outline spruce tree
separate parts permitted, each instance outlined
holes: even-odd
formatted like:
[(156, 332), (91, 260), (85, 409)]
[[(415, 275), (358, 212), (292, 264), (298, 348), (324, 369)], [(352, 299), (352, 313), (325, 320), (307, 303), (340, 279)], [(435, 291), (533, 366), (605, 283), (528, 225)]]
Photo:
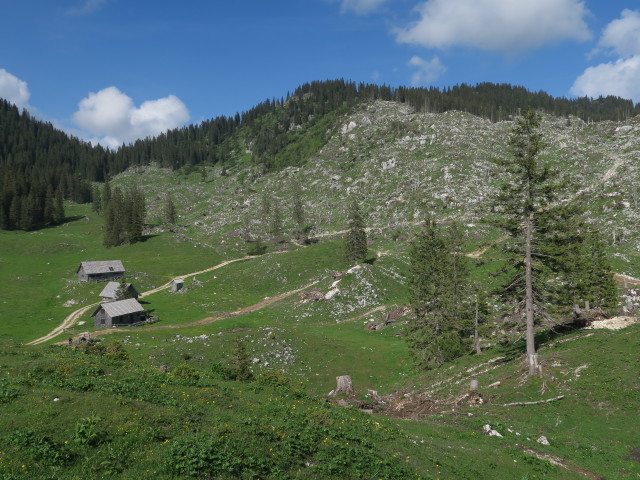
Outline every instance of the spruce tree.
[(92, 210), (97, 213), (100, 214), (102, 213), (102, 195), (99, 187), (95, 185), (92, 189)]
[(171, 226), (175, 225), (176, 221), (176, 209), (171, 195), (167, 195), (164, 206), (164, 213), (165, 223)]
[(106, 210), (106, 206), (107, 206), (111, 199), (111, 189), (110, 184), (107, 180), (105, 182), (102, 189), (101, 198), (101, 205), (103, 210)]
[(63, 189), (59, 186), (56, 190), (55, 195), (55, 199), (53, 213), (53, 221), (55, 224), (59, 224), (63, 222), (65, 218), (64, 204), (63, 195)]
[(517, 312), (524, 312), (526, 327), (526, 346), (529, 376), (539, 371), (535, 343), (535, 321), (548, 313), (566, 312), (574, 303), (595, 298), (601, 303), (610, 305), (613, 299), (611, 273), (607, 267), (603, 249), (598, 249), (598, 242), (589, 241), (589, 227), (582, 218), (581, 209), (574, 202), (558, 201), (557, 192), (566, 192), (572, 187), (538, 157), (545, 146), (540, 128), (541, 116), (531, 109), (525, 109), (511, 130), (510, 142), (512, 157), (502, 162), (506, 178), (496, 199), (496, 206), (500, 213), (497, 224), (503, 227), (512, 237), (512, 241), (507, 242), (505, 250), (511, 259), (504, 271), (512, 272), (502, 291), (503, 298), (513, 301)]
[(129, 244), (130, 243), (142, 242), (146, 209), (146, 204), (144, 196), (141, 189), (134, 187), (128, 191), (126, 199), (127, 203), (126, 210), (128, 214), (129, 218), (127, 222), (127, 231)]
[(301, 187), (296, 181), (292, 186), (293, 205), (292, 206), (292, 215), (295, 225), (294, 230), (294, 234), (298, 241), (305, 243), (307, 239), (305, 231), (305, 218)]
[(272, 209), (271, 214), (269, 226), (269, 232), (272, 237), (274, 242), (279, 243), (282, 239), (283, 228), (282, 223), (282, 215), (279, 203), (275, 202)]
[(261, 196), (261, 201), (259, 209), (260, 222), (262, 226), (262, 230), (265, 235), (269, 233), (270, 228), (270, 224), (272, 209), (272, 205), (271, 198), (267, 192), (263, 192)]
[(516, 121), (512, 129), (509, 141), (513, 157), (501, 162), (509, 178), (502, 184), (497, 202), (504, 214), (499, 222), (511, 235), (515, 240), (513, 246), (514, 263), (510, 265), (514, 273), (503, 292), (504, 296), (515, 300), (518, 305), (524, 306), (526, 329), (526, 349), (530, 375), (534, 375), (538, 368), (535, 340), (534, 318), (544, 310), (542, 302), (544, 285), (542, 270), (546, 267), (544, 261), (534, 264), (534, 260), (541, 258), (538, 239), (538, 225), (540, 216), (551, 204), (555, 199), (555, 193), (558, 189), (553, 172), (537, 158), (545, 146), (540, 130), (541, 116), (532, 109), (526, 109)]
[(55, 200), (53, 188), (51, 185), (48, 185), (46, 191), (44, 207), (43, 216), (43, 221), (48, 224), (53, 223), (54, 217), (55, 204)]
[(359, 205), (355, 199), (349, 204), (348, 217), (348, 230), (344, 239), (344, 251), (345, 259), (349, 262), (362, 262), (366, 260), (368, 255), (367, 238), (364, 221)]
[(110, 194), (110, 199), (106, 207), (105, 214), (105, 231), (103, 243), (106, 248), (122, 245), (125, 239), (124, 222), (125, 213), (124, 208), (124, 202), (122, 194), (119, 188), (115, 188)]
[(123, 277), (121, 279), (115, 293), (116, 300), (122, 300), (130, 298), (132, 298), (131, 292), (129, 291), (128, 286), (128, 285)]
[(245, 381), (253, 380), (254, 376), (251, 370), (251, 361), (246, 346), (246, 340), (243, 338), (238, 336), (235, 340), (229, 363), (229, 368), (232, 378), (236, 380)]
[(428, 220), (411, 244), (410, 251), (409, 301), (415, 315), (408, 323), (407, 338), (412, 353), (418, 364), (427, 368), (432, 368), (451, 360), (465, 353), (464, 339), (470, 328), (470, 316), (467, 259), (461, 252), (460, 236), (455, 228), (448, 231), (439, 228), (433, 220)]

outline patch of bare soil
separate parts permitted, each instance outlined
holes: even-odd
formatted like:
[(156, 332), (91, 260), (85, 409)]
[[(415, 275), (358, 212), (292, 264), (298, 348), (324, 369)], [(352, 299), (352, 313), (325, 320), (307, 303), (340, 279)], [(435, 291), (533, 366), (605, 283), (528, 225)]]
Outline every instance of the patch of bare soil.
[(636, 448), (632, 449), (628, 457), (628, 459), (632, 461), (639, 462), (640, 464), (640, 448)]

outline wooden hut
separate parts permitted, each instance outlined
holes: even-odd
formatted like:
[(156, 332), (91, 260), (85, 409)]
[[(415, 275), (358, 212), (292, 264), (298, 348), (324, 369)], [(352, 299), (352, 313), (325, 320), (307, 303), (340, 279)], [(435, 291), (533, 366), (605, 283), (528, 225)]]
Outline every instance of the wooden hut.
[(81, 262), (81, 263), (77, 270), (78, 280), (82, 282), (95, 282), (116, 279), (122, 277), (125, 272), (122, 262), (119, 260), (110, 260), (108, 261), (91, 261)]
[(180, 290), (184, 287), (184, 280), (182, 279), (174, 279), (171, 284), (171, 292), (174, 293), (179, 291)]
[[(109, 282), (98, 296), (102, 297), (106, 301), (110, 301), (117, 300), (117, 292), (121, 284), (118, 282)], [(127, 294), (127, 298), (133, 298), (137, 299), (139, 297), (139, 293), (136, 290), (131, 283), (124, 283)]]
[(123, 300), (101, 303), (91, 315), (94, 319), (94, 326), (97, 328), (120, 326), (129, 326), (141, 322), (144, 318), (144, 309), (136, 299), (131, 298)]

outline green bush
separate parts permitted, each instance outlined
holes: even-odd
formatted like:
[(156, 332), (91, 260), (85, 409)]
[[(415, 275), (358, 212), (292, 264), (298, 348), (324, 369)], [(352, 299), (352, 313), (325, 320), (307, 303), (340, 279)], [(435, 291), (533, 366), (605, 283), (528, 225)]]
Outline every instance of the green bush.
[(13, 432), (7, 436), (7, 442), (34, 459), (48, 466), (62, 466), (70, 463), (73, 458), (72, 454), (64, 444), (57, 444), (47, 437), (37, 434), (32, 429), (20, 429)]
[(74, 440), (77, 443), (84, 446), (95, 446), (102, 442), (106, 436), (105, 432), (99, 429), (98, 426), (102, 419), (102, 418), (92, 413), (89, 417), (80, 418), (76, 423), (75, 429)]
[(248, 255), (257, 256), (265, 254), (268, 247), (259, 240), (251, 242), (250, 241), (248, 246), (247, 253)]
[(182, 363), (175, 367), (172, 372), (173, 377), (178, 378), (176, 379), (186, 380), (192, 383), (198, 381), (200, 377), (199, 372), (194, 368), (189, 365)]
[(0, 404), (8, 402), (15, 398), (19, 395), (19, 390), (12, 386), (8, 380), (2, 379), (0, 382)]

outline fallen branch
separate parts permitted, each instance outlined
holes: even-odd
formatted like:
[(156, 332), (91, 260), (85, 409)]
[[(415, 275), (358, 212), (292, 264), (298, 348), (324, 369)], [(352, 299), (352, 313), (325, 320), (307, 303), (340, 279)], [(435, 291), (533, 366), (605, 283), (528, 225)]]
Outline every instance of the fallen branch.
[(560, 396), (545, 400), (536, 401), (530, 402), (516, 402), (500, 405), (504, 407), (511, 406), (533, 405), (538, 404), (547, 403), (563, 399), (565, 395), (560, 395)]

